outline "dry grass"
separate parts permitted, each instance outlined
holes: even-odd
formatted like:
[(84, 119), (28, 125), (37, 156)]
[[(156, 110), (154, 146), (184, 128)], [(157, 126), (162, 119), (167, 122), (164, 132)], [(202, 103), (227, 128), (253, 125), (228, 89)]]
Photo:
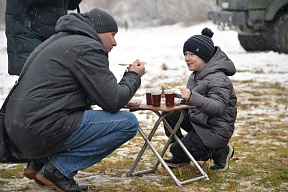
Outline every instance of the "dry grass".
[[(237, 92), (238, 100), (238, 117), (236, 123), (236, 129), (233, 137), (230, 142), (235, 148), (235, 152), (234, 156), (231, 160), (230, 167), (226, 172), (213, 171), (209, 169), (211, 161), (205, 162), (199, 162), (203, 169), (209, 176), (210, 180), (203, 180), (178, 187), (174, 183), (165, 170), (160, 165), (156, 173), (148, 174), (139, 177), (125, 178), (127, 173), (143, 143), (139, 134), (102, 161), (85, 170), (79, 172), (76, 178), (77, 181), (91, 185), (91, 192), (105, 191), (130, 192), (167, 191), (167, 192), (182, 191), (260, 191), (269, 191), (273, 192), (288, 191), (288, 155), (287, 151), (288, 135), (288, 118), (287, 107), (288, 101), (287, 90), (278, 84), (261, 83), (250, 81), (234, 81), (234, 85)], [(54, 191), (43, 187), (37, 186), (34, 182), (28, 180), (21, 175), (22, 171), (25, 166), (24, 164), (18, 164), (14, 165), (0, 165), (0, 191)], [(189, 165), (173, 170), (175, 175), (181, 180), (200, 175), (194, 166)], [(153, 156), (151, 150), (147, 150), (137, 168), (141, 170), (151, 168), (156, 159)], [(139, 116), (143, 117), (140, 123), (141, 127), (147, 131), (151, 125), (151, 118), (154, 122), (157, 118), (152, 113), (148, 112), (134, 112)], [(164, 134), (162, 126), (156, 133), (153, 142), (159, 151), (164, 144)], [(167, 152), (166, 156), (171, 155)]]

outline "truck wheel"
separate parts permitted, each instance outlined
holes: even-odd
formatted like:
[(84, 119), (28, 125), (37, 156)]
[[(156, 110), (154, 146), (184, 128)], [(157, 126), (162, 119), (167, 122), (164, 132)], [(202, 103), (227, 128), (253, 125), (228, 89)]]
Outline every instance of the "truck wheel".
[(242, 35), (238, 34), (238, 38), (241, 45), (246, 51), (262, 51), (267, 50), (266, 39), (261, 36), (250, 36)]
[(266, 33), (268, 41), (268, 46), (269, 46), (275, 51), (284, 53), (288, 53), (288, 13), (287, 13), (279, 16), (269, 23), (268, 26), (267, 33)]

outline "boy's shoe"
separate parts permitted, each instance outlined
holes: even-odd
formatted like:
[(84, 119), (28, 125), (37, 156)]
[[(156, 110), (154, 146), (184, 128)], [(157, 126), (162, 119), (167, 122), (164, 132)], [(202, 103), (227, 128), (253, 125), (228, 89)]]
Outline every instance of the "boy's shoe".
[(36, 159), (34, 160), (30, 160), (27, 165), (27, 168), (24, 169), (23, 175), (29, 179), (33, 180), (39, 185), (44, 185), (43, 183), (36, 178), (36, 175), (41, 169), (44, 165), (45, 164), (40, 161)]
[(169, 167), (172, 168), (176, 168), (190, 163), (190, 159), (188, 158), (178, 158), (174, 156), (171, 157), (173, 158), (168, 159), (164, 159), (164, 160)]
[(78, 185), (74, 179), (70, 179), (65, 176), (64, 176), (50, 161), (46, 163), (41, 170), (37, 173), (36, 178), (46, 185), (55, 189), (59, 192), (80, 192), (89, 190), (87, 185)]
[(214, 164), (210, 166), (210, 169), (214, 170), (225, 171), (229, 168), (229, 162), (232, 157), (233, 157), (234, 153), (234, 147), (232, 146), (228, 145), (224, 147), (216, 150), (213, 155), (212, 158), (214, 160)]

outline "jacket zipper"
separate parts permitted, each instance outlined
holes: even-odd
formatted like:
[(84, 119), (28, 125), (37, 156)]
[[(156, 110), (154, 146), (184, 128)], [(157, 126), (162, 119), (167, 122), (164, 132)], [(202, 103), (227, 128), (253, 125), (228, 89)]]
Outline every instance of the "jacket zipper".
[(34, 18), (35, 18), (38, 11), (38, 7), (39, 6), (35, 7), (33, 15), (31, 19), (28, 24), (29, 31), (30, 29), (32, 32), (32, 26)]

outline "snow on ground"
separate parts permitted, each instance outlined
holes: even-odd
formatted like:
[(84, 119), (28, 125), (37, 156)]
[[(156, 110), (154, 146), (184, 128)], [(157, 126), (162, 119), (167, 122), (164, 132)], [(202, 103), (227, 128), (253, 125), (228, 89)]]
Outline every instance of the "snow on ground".
[[(213, 40), (215, 45), (221, 48), (235, 64), (239, 72), (230, 79), (239, 80), (249, 80), (273, 82), (279, 82), (288, 88), (288, 69), (287, 65), (288, 55), (276, 53), (271, 51), (265, 52), (248, 53), (241, 47), (237, 38), (237, 33), (233, 31), (219, 31), (216, 25), (210, 22), (206, 22), (194, 26), (186, 27), (181, 24), (149, 28), (129, 29), (120, 28), (116, 38), (118, 44), (112, 51), (109, 56), (111, 69), (114, 73), (118, 80), (121, 78), (126, 68), (117, 64), (122, 63), (131, 63), (137, 59), (146, 63), (146, 69), (147, 73), (142, 77), (142, 88), (152, 84), (151, 80), (156, 81), (157, 79), (157, 84), (168, 84), (172, 82), (177, 78), (188, 77), (190, 73), (187, 69), (184, 59), (182, 48), (185, 41), (193, 35), (201, 34), (202, 29), (206, 27), (211, 28), (214, 33)], [(0, 102), (2, 103), (9, 90), (13, 85), (17, 77), (8, 75), (7, 70), (6, 38), (4, 31), (0, 31), (0, 83)], [(168, 68), (174, 70), (161, 70), (164, 63)], [(156, 77), (167, 76), (168, 74), (170, 78), (160, 79)], [(144, 91), (140, 89), (139, 92)], [(182, 85), (185, 86), (186, 82)]]
[[(168, 81), (173, 81), (174, 78), (184, 75), (189, 75), (190, 72), (186, 69), (186, 65), (184, 61), (183, 51), (182, 51), (184, 42), (193, 35), (197, 34), (201, 34), (202, 29), (206, 27), (211, 28), (214, 33), (213, 40), (215, 45), (220, 47), (236, 65), (237, 70), (242, 71), (250, 71), (248, 72), (237, 73), (232, 79), (241, 80), (250, 80), (274, 82), (279, 82), (285, 84), (286, 88), (288, 85), (288, 70), (287, 63), (288, 55), (271, 52), (247, 53), (240, 45), (237, 37), (237, 33), (233, 31), (219, 31), (216, 25), (210, 22), (206, 22), (201, 24), (189, 27), (185, 27), (180, 24), (153, 28), (135, 29), (130, 29), (127, 31), (121, 28), (116, 37), (118, 44), (110, 54), (111, 67), (113, 68), (118, 63), (130, 63), (137, 58), (146, 63), (147, 74), (143, 78), (143, 86), (150, 83), (149, 79), (156, 77), (166, 71), (161, 71), (161, 67), (164, 62), (170, 69), (176, 69), (175, 73), (168, 73), (172, 78), (160, 80), (164, 83)], [(116, 71), (121, 72), (117, 66)]]
[[(276, 53), (271, 51), (267, 52), (260, 52), (248, 53), (241, 47), (237, 38), (237, 33), (233, 31), (220, 31), (212, 22), (207, 22), (196, 25), (187, 27), (182, 24), (149, 28), (128, 29), (120, 28), (116, 38), (118, 45), (112, 51), (109, 56), (111, 69), (119, 81), (126, 68), (117, 64), (122, 63), (132, 63), (135, 59), (145, 62), (146, 73), (142, 78), (142, 84), (139, 90), (137, 91), (138, 95), (143, 96), (145, 87), (152, 87), (159, 88), (162, 84), (172, 88), (178, 89), (181, 87), (172, 87), (175, 80), (183, 79), (183, 87), (185, 87), (187, 79), (190, 73), (187, 69), (184, 59), (182, 48), (185, 41), (193, 35), (200, 34), (203, 28), (207, 27), (214, 31), (213, 41), (216, 46), (220, 46), (221, 48), (235, 64), (237, 72), (231, 79), (240, 81), (245, 80), (252, 80), (256, 82), (263, 82), (278, 83), (288, 89), (288, 55)], [(2, 104), (9, 91), (12, 87), (17, 77), (8, 75), (7, 68), (6, 38), (4, 31), (0, 31), (0, 104)], [(19, 185), (25, 185), (34, 191), (40, 190), (40, 188), (28, 179), (24, 178), (13, 184), (9, 183), (10, 190), (19, 188)], [(93, 179), (99, 180), (99, 184), (108, 182), (112, 179), (116, 179), (109, 176), (105, 177), (81, 172), (78, 174), (86, 174), (86, 180)], [(147, 118), (147, 114), (143, 114), (135, 113), (140, 122), (145, 125), (151, 124), (151, 119)], [(118, 148), (116, 153), (124, 158), (130, 148)], [(118, 178), (120, 182), (130, 182), (132, 178)], [(163, 65), (167, 66), (168, 70), (162, 70)], [(287, 110), (284, 106), (282, 110)], [(237, 131), (233, 136), (237, 135)], [(162, 139), (161, 135), (158, 139)], [(136, 148), (132, 150), (140, 150)], [(246, 114), (242, 113), (240, 116)], [(5, 167), (6, 165), (0, 165)]]

